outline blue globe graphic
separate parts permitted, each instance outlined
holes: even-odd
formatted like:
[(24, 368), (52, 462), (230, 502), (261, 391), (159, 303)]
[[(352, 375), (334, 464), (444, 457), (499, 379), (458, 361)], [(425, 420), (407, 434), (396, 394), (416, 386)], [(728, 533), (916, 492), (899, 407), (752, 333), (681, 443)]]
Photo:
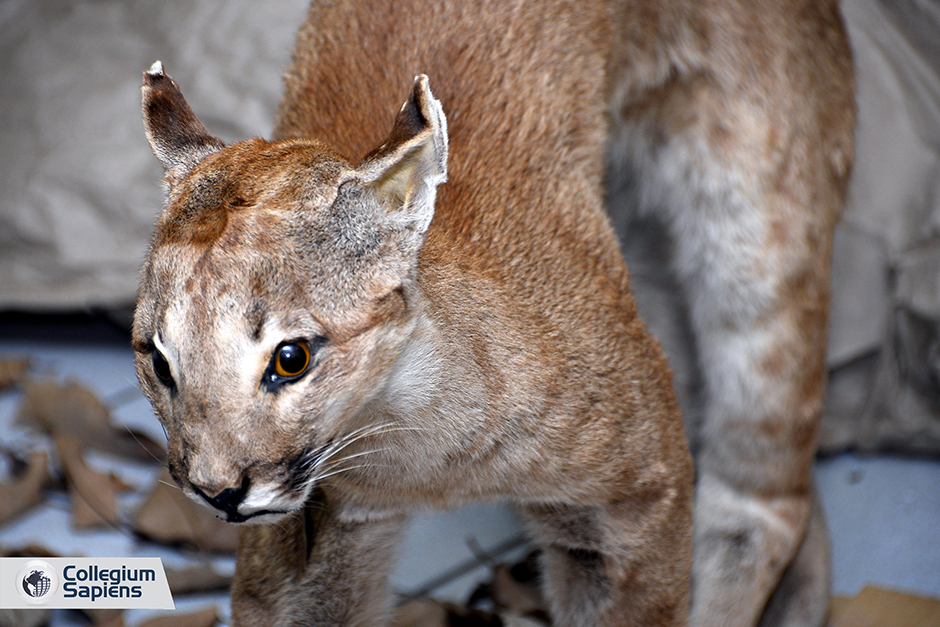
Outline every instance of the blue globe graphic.
[(25, 591), (28, 595), (35, 598), (40, 597), (48, 593), (51, 587), (51, 580), (42, 570), (34, 570), (26, 577), (25, 577), (22, 584)]

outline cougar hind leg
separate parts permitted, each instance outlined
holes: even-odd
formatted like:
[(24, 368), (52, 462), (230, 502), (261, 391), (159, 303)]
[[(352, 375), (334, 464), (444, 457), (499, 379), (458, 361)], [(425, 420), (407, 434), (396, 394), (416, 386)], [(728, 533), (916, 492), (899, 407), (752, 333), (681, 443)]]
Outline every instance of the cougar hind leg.
[[(700, 427), (700, 374), (695, 362), (695, 349), (688, 326), (687, 312), (676, 293), (677, 287), (671, 273), (664, 271), (664, 254), (673, 250), (668, 235), (654, 219), (636, 217), (631, 185), (627, 184), (611, 191), (611, 213), (631, 274), (631, 283), (639, 308), (651, 331), (661, 342), (676, 373), (674, 380), (682, 407), (687, 431), (693, 451), (698, 449), (695, 439)], [(794, 559), (784, 572), (760, 619), (759, 627), (822, 627), (827, 619), (831, 584), (828, 531), (818, 494), (814, 492), (814, 498), (808, 527)]]
[[(692, 437), (696, 446), (695, 548), (691, 625), (754, 626), (803, 540), (810, 514), (812, 465), (824, 388), (832, 231), (841, 207), (851, 153), (851, 91), (834, 91), (845, 111), (839, 125), (826, 127), (821, 109), (834, 104), (808, 98), (800, 111), (779, 108), (771, 92), (759, 107), (750, 95), (719, 88), (711, 75), (675, 77), (643, 99), (628, 102), (619, 113), (623, 125), (614, 129), (608, 169), (634, 172), (638, 212), (661, 220), (672, 242), (671, 266), (687, 307), (701, 382), (701, 423)], [(770, 85), (761, 89), (782, 91), (787, 87)]]
[(813, 501), (808, 528), (795, 557), (784, 573), (762, 615), (759, 627), (823, 627), (827, 621), (831, 588), (831, 572), (828, 529), (818, 492), (814, 489)]

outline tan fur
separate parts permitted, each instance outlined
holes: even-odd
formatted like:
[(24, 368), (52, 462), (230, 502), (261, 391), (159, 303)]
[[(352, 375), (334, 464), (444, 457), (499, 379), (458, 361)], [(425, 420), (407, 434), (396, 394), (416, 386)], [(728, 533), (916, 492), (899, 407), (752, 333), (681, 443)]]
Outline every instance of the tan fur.
[[(159, 65), (145, 75), (144, 114), (148, 137), (167, 170), (168, 197), (145, 265), (134, 331), (140, 381), (168, 432), (170, 470), (187, 491), (208, 501), (233, 521), (274, 522), (244, 529), (232, 609), (236, 624), (376, 625), (385, 622), (390, 608), (385, 580), (394, 541), (408, 510), (480, 499), (511, 499), (519, 504), (544, 555), (546, 593), (557, 625), (677, 625), (686, 623), (691, 545), (692, 468), (664, 354), (641, 322), (614, 234), (603, 211), (661, 217), (675, 247), (672, 264), (690, 313), (703, 381), (702, 417), (692, 425), (698, 463), (693, 624), (753, 625), (801, 543), (809, 513), (809, 471), (822, 392), (830, 242), (851, 161), (851, 67), (835, 4), (812, 2), (569, 2), (346, 1), (314, 3), (300, 32), (272, 142), (251, 140), (224, 147), (208, 134)], [(295, 381), (270, 383), (271, 361), (281, 343), (303, 340), (314, 348), (311, 368)], [(157, 379), (155, 358), (165, 357), (172, 382)], [(421, 77), (401, 110), (410, 76)], [(775, 596), (775, 615), (789, 615)]]

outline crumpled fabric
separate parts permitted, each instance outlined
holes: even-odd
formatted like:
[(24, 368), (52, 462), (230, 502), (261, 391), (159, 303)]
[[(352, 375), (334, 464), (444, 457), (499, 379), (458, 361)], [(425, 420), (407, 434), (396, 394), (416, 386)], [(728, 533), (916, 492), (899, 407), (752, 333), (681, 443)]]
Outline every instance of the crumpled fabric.
[(843, 0), (842, 7), (855, 56), (858, 110), (855, 163), (846, 209), (834, 243), (833, 304), (829, 346), (830, 383), (819, 448), (828, 454), (848, 449), (940, 455), (940, 4), (923, 0)]
[(305, 15), (307, 0), (176, 0), (172, 3), (158, 0), (4, 0), (0, 5), (0, 309), (69, 310), (128, 306), (135, 299), (139, 269), (163, 200), (162, 169), (147, 144), (141, 119), (140, 90), (143, 73), (159, 58), (211, 132), (227, 141), (269, 135), (281, 88), (281, 72), (289, 61), (295, 34)]

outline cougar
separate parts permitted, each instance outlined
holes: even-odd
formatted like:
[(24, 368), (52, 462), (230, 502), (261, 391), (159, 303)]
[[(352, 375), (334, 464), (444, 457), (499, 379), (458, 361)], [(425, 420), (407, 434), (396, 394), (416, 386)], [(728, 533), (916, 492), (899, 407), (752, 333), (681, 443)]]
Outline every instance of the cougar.
[[(813, 535), (811, 464), (824, 385), (831, 240), (852, 160), (852, 67), (836, 3), (828, 1), (400, 0), (317, 0), (301, 28), (271, 140), (251, 139), (228, 145), (210, 135), (159, 62), (144, 74), (143, 112), (147, 138), (165, 170), (166, 199), (144, 265), (132, 335), (140, 384), (168, 434), (168, 468), (185, 492), (243, 528), (231, 601), (236, 625), (386, 625), (395, 611), (387, 579), (396, 541), (410, 512), (483, 500), (515, 502), (541, 555), (544, 591), (555, 626), (754, 625), (761, 619), (809, 625), (826, 617), (825, 564)], [(625, 262), (606, 210), (660, 221), (672, 244), (664, 251), (688, 312), (701, 382), (701, 412), (686, 433), (667, 358), (638, 313)]]

